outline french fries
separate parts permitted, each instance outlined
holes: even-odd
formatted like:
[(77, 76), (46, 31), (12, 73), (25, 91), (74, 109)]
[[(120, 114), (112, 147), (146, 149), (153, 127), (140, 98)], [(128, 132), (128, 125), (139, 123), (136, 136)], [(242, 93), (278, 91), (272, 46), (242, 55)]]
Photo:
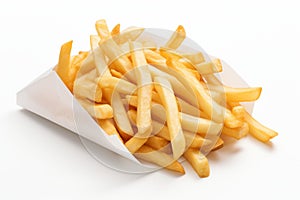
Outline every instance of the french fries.
[(151, 40), (138, 40), (146, 29), (133, 27), (121, 31), (119, 23), (111, 31), (105, 20), (98, 20), (95, 25), (97, 35), (90, 35), (90, 51), (83, 51), (76, 55), (71, 57), (72, 41), (63, 44), (60, 51), (58, 64), (54, 69), (62, 81), (82, 106), (108, 135), (116, 135), (125, 146), (136, 158), (152, 163), (169, 170), (184, 174), (184, 168), (178, 160), (183, 157), (189, 162), (199, 177), (207, 177), (210, 173), (209, 163), (206, 154), (221, 148), (227, 143), (222, 140), (223, 135), (237, 139), (241, 139), (249, 133), (261, 142), (267, 142), (279, 134), (266, 127), (253, 118), (240, 103), (255, 101), (260, 97), (262, 87), (237, 88), (226, 86), (215, 75), (223, 70), (221, 59), (207, 61), (204, 52), (189, 53), (176, 51), (183, 43), (186, 38), (186, 30), (180, 25), (167, 41), (160, 46)]

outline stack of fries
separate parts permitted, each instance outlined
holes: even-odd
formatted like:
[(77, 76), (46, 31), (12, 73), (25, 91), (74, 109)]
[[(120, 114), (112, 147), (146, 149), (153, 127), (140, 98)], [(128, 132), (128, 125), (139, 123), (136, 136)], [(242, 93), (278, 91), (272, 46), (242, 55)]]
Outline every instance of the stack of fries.
[(222, 136), (224, 135), (239, 139), (245, 136), (249, 133), (257, 139), (266, 143), (278, 133), (264, 126), (254, 119), (240, 103), (255, 101), (260, 97), (261, 87), (247, 88), (234, 88), (223, 85), (215, 74), (222, 71), (222, 63), (219, 59), (207, 60), (202, 52), (191, 53), (176, 51), (187, 37), (184, 27), (180, 25), (163, 46), (158, 46), (152, 41), (137, 41), (138, 37), (144, 32), (144, 28), (130, 28), (121, 32), (119, 23), (110, 32), (105, 20), (98, 20), (96, 24), (97, 35), (91, 35), (90, 40), (91, 50), (82, 52), (75, 56), (71, 56), (72, 40), (62, 45), (57, 66), (54, 69), (66, 86), (73, 94), (83, 107), (96, 121), (108, 135), (117, 135), (127, 148), (135, 157), (144, 161), (153, 163), (170, 170), (185, 174), (184, 169), (178, 159), (184, 157), (191, 165), (200, 177), (208, 177), (210, 172), (207, 155), (211, 151), (221, 148), (223, 144)]

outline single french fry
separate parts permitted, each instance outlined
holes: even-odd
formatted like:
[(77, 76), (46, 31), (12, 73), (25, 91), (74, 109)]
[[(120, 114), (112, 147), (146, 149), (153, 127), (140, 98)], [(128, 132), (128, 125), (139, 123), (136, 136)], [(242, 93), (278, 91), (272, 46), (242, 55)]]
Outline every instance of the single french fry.
[(260, 96), (262, 88), (261, 87), (245, 88), (234, 88), (226, 86), (223, 86), (223, 88), (216, 86), (211, 85), (208, 87), (212, 90), (219, 92), (225, 92), (227, 102), (244, 102), (253, 101), (257, 100)]
[(207, 159), (199, 150), (190, 148), (184, 154), (185, 159), (189, 162), (195, 171), (198, 175), (198, 176), (202, 178), (207, 177), (209, 176), (210, 172), (209, 164)]
[(247, 123), (242, 123), (244, 124), (240, 127), (236, 128), (228, 128), (225, 126), (223, 127), (222, 132), (222, 133), (220, 134), (225, 135), (232, 137), (236, 139), (240, 139), (248, 134), (249, 130), (249, 127)]
[(122, 143), (123, 143), (123, 140), (119, 134), (116, 128), (115, 129), (115, 125), (113, 119), (98, 119), (97, 121), (101, 128), (109, 135), (115, 135), (119, 138)]
[(181, 124), (179, 118), (179, 114), (175, 96), (170, 83), (167, 79), (160, 77), (156, 77), (154, 78), (155, 84), (155, 88), (159, 95), (164, 107), (166, 111), (167, 126), (168, 126), (169, 131), (170, 135), (173, 154), (173, 158), (177, 159), (184, 153), (185, 147), (185, 139), (182, 131)]
[(108, 104), (95, 104), (86, 100), (81, 99), (77, 99), (79, 102), (91, 116), (97, 119), (108, 119), (113, 117), (113, 111), (112, 107)]
[(134, 94), (135, 91), (137, 87), (133, 84), (123, 79), (121, 79), (114, 77), (100, 77), (98, 80), (98, 85), (102, 88), (110, 88), (114, 90), (123, 94)]
[(165, 45), (164, 47), (166, 48), (173, 49), (177, 49), (181, 44), (184, 40), (186, 36), (186, 33), (183, 26), (179, 25), (176, 30), (168, 41)]
[(152, 148), (148, 146), (144, 145), (134, 154), (135, 156), (136, 157), (143, 160), (156, 164), (169, 170), (171, 170), (177, 172), (181, 174), (185, 174), (184, 167), (183, 169), (182, 165), (171, 156), (163, 152), (155, 150)]
[(73, 41), (69, 41), (61, 46), (61, 47), (58, 64), (57, 65), (55, 69), (55, 70), (61, 79), (68, 88), (68, 89), (72, 91), (71, 84), (72, 83), (69, 76), (70, 69), (71, 65), (70, 66), (71, 60), (71, 55), (72, 45)]
[(116, 36), (120, 34), (120, 24), (117, 24), (111, 31), (111, 35), (112, 37)]
[(151, 122), (152, 124), (151, 113), (152, 89), (153, 89), (152, 80), (143, 51), (133, 49), (136, 47), (131, 42), (130, 47), (132, 51), (131, 57), (137, 79), (137, 115), (136, 124), (138, 131), (130, 140), (125, 143), (125, 145), (130, 152), (133, 153), (135, 152), (146, 142), (152, 131)]
[(110, 98), (111, 105), (113, 109), (113, 118), (117, 126), (117, 128), (124, 142), (128, 141), (134, 134), (131, 124), (128, 117), (127, 112), (123, 104), (120, 96), (118, 92), (112, 92), (111, 94), (107, 94), (107, 95), (111, 95)]
[(278, 135), (278, 133), (271, 129), (263, 125), (253, 118), (250, 114), (246, 112), (245, 115), (245, 120), (248, 124), (249, 126), (249, 133), (257, 139), (261, 141), (266, 143), (267, 142), (271, 139)]
[(97, 21), (96, 20), (95, 28), (96, 26), (96, 30), (100, 38), (104, 40), (108, 39), (111, 35), (107, 25), (106, 20), (102, 19)]
[[(277, 132), (263, 125), (255, 119), (246, 111), (244, 114), (244, 120), (248, 123), (249, 127), (249, 133), (254, 137), (260, 141), (265, 143), (269, 141), (273, 138), (277, 136), (278, 134)], [(239, 106), (240, 104), (236, 102), (228, 102), (229, 105), (233, 107), (235, 106)]]

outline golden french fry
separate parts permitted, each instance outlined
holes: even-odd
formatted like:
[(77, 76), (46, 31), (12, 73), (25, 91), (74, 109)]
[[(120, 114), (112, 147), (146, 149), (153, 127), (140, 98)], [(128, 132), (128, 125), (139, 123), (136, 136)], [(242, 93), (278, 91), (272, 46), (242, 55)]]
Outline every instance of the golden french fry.
[(111, 33), (112, 37), (116, 36), (120, 34), (120, 24), (118, 24), (112, 29)]
[(223, 126), (222, 133), (220, 134), (225, 135), (232, 137), (236, 139), (239, 139), (247, 135), (249, 131), (249, 127), (247, 123), (242, 123), (244, 124), (240, 127), (236, 128), (227, 128), (225, 125), (224, 128)]
[(184, 167), (183, 169), (182, 165), (171, 156), (163, 152), (158, 151), (148, 146), (144, 145), (134, 154), (137, 158), (153, 163), (154, 163), (169, 170), (170, 170), (183, 174), (185, 174)]
[(115, 92), (112, 92), (110, 98), (111, 105), (113, 109), (113, 117), (115, 122), (117, 126), (117, 128), (124, 142), (128, 141), (134, 134), (131, 124), (128, 117), (127, 112), (124, 106), (120, 97), (119, 93)]
[(123, 94), (134, 94), (135, 91), (137, 87), (133, 84), (123, 79), (121, 79), (114, 77), (100, 77), (98, 80), (98, 85), (102, 88), (110, 88), (114, 90), (115, 91), (119, 92)]
[(96, 26), (96, 30), (100, 38), (104, 40), (108, 39), (111, 35), (108, 28), (106, 21), (107, 20), (102, 19), (97, 21), (96, 20), (95, 28)]
[[(249, 127), (249, 133), (254, 137), (260, 141), (265, 143), (269, 141), (271, 139), (277, 136), (278, 134), (277, 132), (263, 125), (255, 119), (244, 109), (244, 121), (248, 123)], [(240, 106), (240, 104), (236, 102), (228, 102), (228, 104), (232, 107)]]
[(57, 65), (55, 68), (55, 70), (61, 79), (68, 88), (71, 92), (72, 91), (71, 84), (72, 83), (69, 76), (70, 69), (71, 65), (70, 66), (71, 60), (71, 53), (72, 45), (73, 41), (69, 41), (61, 46), (61, 47), (58, 64)]
[(257, 139), (265, 143), (267, 142), (274, 137), (278, 135), (278, 133), (271, 129), (263, 125), (256, 120), (247, 112), (245, 114), (245, 121), (248, 123), (249, 127), (249, 133)]
[(134, 44), (130, 43), (131, 48), (132, 52), (131, 57), (137, 79), (137, 115), (136, 124), (138, 131), (130, 140), (125, 143), (125, 145), (130, 152), (133, 153), (135, 152), (146, 142), (152, 131), (151, 122), (152, 124), (151, 114), (152, 88), (153, 90), (152, 80), (143, 51), (134, 49)]
[(176, 30), (168, 41), (165, 45), (165, 48), (173, 49), (177, 49), (181, 44), (184, 40), (186, 36), (186, 33), (183, 26), (179, 25)]
[(97, 119), (108, 119), (113, 117), (113, 111), (112, 107), (108, 104), (97, 104), (90, 102), (86, 100), (81, 99), (77, 99), (79, 102), (91, 116)]
[(225, 92), (227, 102), (244, 102), (253, 101), (257, 100), (260, 96), (262, 88), (261, 87), (245, 88), (234, 88), (226, 86), (222, 86), (224, 87), (222, 88), (219, 86), (215, 86), (211, 85), (210, 84), (209, 89), (212, 90), (219, 92)]
[(120, 141), (124, 142), (123, 141), (116, 128), (115, 129), (115, 125), (113, 119), (98, 119), (97, 121), (100, 126), (105, 132), (106, 133), (109, 135), (117, 135), (117, 136), (120, 140)]
[(198, 176), (202, 178), (207, 177), (209, 176), (210, 172), (210, 170), (207, 158), (202, 154), (199, 150), (190, 148), (184, 154), (184, 156), (186, 159), (191, 165), (195, 171), (198, 175)]
[(177, 159), (184, 153), (185, 147), (185, 140), (181, 126), (181, 124), (179, 118), (179, 114), (175, 96), (174, 95), (170, 82), (166, 79), (161, 77), (155, 77), (154, 80), (155, 84), (155, 88), (159, 95), (165, 109), (166, 113), (167, 125), (168, 127), (171, 140), (172, 149), (174, 158)]

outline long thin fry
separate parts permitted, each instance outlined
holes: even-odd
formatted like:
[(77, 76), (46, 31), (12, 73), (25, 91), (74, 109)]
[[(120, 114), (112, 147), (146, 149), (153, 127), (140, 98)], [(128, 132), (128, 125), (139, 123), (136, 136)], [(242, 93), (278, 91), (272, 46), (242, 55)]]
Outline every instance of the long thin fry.
[(116, 36), (120, 34), (120, 24), (118, 24), (112, 29), (111, 34), (112, 37)]
[(134, 49), (136, 48), (132, 42), (130, 45), (132, 53), (131, 56), (132, 61), (135, 68), (134, 70), (137, 78), (137, 118), (136, 120), (138, 131), (129, 141), (125, 144), (129, 151), (133, 153), (137, 151), (147, 140), (152, 131), (151, 122), (152, 124), (151, 113), (152, 89), (153, 89), (152, 80), (143, 51)]
[(130, 123), (127, 113), (120, 97), (119, 93), (115, 92), (112, 93), (111, 101), (111, 105), (113, 109), (113, 117), (114, 119), (121, 136), (124, 141), (125, 142), (131, 138), (134, 134), (133, 130)]
[(108, 119), (113, 117), (113, 110), (111, 106), (107, 104), (96, 104), (89, 102), (86, 100), (82, 100), (78, 99), (78, 100), (80, 103), (91, 116), (97, 119)]
[(57, 65), (55, 69), (57, 73), (61, 79), (70, 90), (72, 89), (71, 87), (71, 83), (69, 75), (71, 58), (71, 53), (72, 45), (73, 41), (69, 41), (61, 46), (61, 47), (58, 64)]
[(257, 100), (260, 96), (262, 88), (261, 87), (245, 88), (234, 88), (226, 86), (222, 86), (224, 87), (222, 88), (219, 86), (215, 86), (211, 85), (210, 84), (209, 89), (212, 90), (219, 92), (225, 92), (227, 102), (244, 102), (253, 101)]
[(153, 163), (154, 163), (169, 170), (170, 170), (183, 174), (185, 173), (184, 169), (181, 164), (177, 161), (171, 156), (165, 153), (155, 150), (152, 148), (148, 146), (144, 145), (134, 154), (137, 158)]
[(165, 45), (165, 48), (176, 49), (179, 47), (184, 40), (186, 36), (186, 33), (183, 26), (179, 25), (176, 30), (168, 41)]
[(135, 91), (137, 87), (133, 84), (123, 79), (121, 79), (114, 77), (100, 77), (98, 80), (98, 85), (102, 88), (110, 88), (114, 90), (123, 94), (134, 94)]
[(207, 158), (198, 150), (196, 149), (188, 149), (184, 154), (184, 156), (186, 159), (191, 165), (195, 171), (198, 175), (198, 176), (202, 178), (204, 177), (208, 177), (210, 173), (210, 170)]
[[(277, 132), (263, 125), (254, 118), (246, 111), (245, 110), (244, 116), (244, 120), (248, 123), (249, 127), (249, 133), (254, 137), (260, 141), (265, 143), (269, 141), (273, 138), (277, 136), (278, 134)], [(239, 106), (240, 104), (236, 102), (229, 102), (229, 105), (233, 107), (234, 106)]]
[(174, 158), (177, 159), (184, 153), (185, 147), (185, 139), (182, 130), (179, 118), (179, 114), (177, 105), (176, 101), (170, 82), (168, 82), (168, 80), (161, 77), (156, 77), (154, 78), (155, 84), (155, 88), (159, 95), (164, 107), (166, 111), (167, 124), (169, 131), (171, 140), (173, 155)]
[(102, 19), (95, 22), (97, 23), (95, 25), (97, 32), (101, 39), (105, 40), (109, 38), (111, 36), (110, 33), (110, 32), (107, 25), (106, 20)]

